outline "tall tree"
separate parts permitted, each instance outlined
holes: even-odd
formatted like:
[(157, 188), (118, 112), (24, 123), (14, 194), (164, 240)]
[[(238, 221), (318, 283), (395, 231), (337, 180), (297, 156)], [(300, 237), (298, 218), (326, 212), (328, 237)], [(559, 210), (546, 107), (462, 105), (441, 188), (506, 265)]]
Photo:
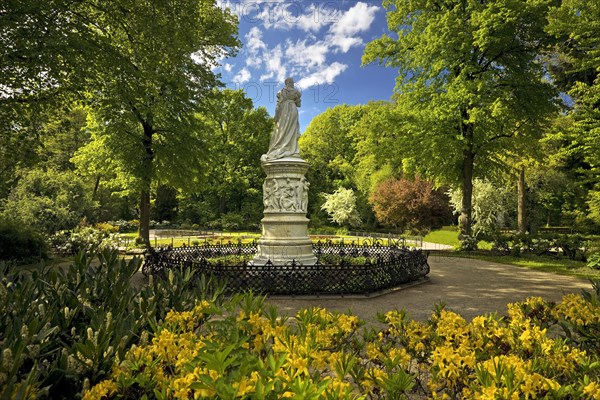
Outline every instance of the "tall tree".
[(198, 135), (198, 120), (194, 115), (201, 110), (206, 97), (211, 95), (219, 82), (212, 69), (221, 57), (233, 53), (238, 46), (236, 18), (226, 10), (217, 6), (213, 0), (187, 0), (138, 2), (133, 0), (122, 0), (99, 4), (91, 10), (93, 18), (109, 45), (111, 52), (96, 66), (99, 79), (95, 83), (94, 91), (89, 94), (89, 101), (100, 124), (96, 125), (96, 137), (128, 174), (134, 178), (135, 187), (140, 193), (140, 222), (139, 237), (149, 248), (150, 192), (152, 183), (158, 175), (162, 182), (178, 188), (186, 185), (194, 168), (199, 164), (198, 159), (205, 155), (204, 143)]
[[(355, 166), (354, 159), (357, 153), (357, 145), (363, 140), (364, 132), (352, 129), (363, 116), (367, 107), (363, 105), (348, 105), (344, 104), (330, 108), (313, 119), (299, 140), (301, 156), (309, 162), (311, 166), (306, 176), (311, 184), (309, 204), (312, 221), (327, 220), (327, 215), (322, 213), (321, 206), (325, 200), (319, 193), (331, 193), (342, 187), (351, 188), (357, 188), (354, 182)], [(361, 199), (359, 195), (358, 208), (362, 208), (360, 203), (366, 203), (366, 199)]]
[(368, 197), (379, 183), (402, 175), (402, 159), (398, 156), (398, 135), (403, 134), (396, 129), (402, 117), (396, 110), (396, 105), (391, 102), (371, 102), (365, 106), (366, 110), (360, 119), (351, 129), (350, 137), (362, 138), (356, 144), (357, 150), (354, 160), (354, 180), (359, 190)]
[(36, 0), (5, 0), (0, 7), (0, 197), (4, 196), (14, 181), (18, 168), (31, 167), (31, 161), (36, 160), (32, 155), (42, 142), (42, 124), (54, 113), (65, 115), (62, 106), (69, 106), (74, 98), (81, 100), (90, 84), (98, 81), (98, 66), (109, 57), (116, 66), (117, 60), (113, 56), (114, 51), (109, 45), (110, 35), (95, 17), (101, 10), (98, 2), (94, 0), (83, 0), (74, 2), (70, 0), (49, 0), (41, 2)]
[(0, 104), (0, 122), (3, 142), (11, 143), (16, 131), (23, 131), (22, 109), (33, 110), (60, 103), (64, 96), (83, 98), (91, 105), (97, 119), (101, 121), (97, 135), (102, 138), (101, 144), (111, 150), (111, 157), (121, 161), (124, 169), (135, 177), (136, 188), (140, 193), (140, 236), (148, 245), (149, 201), (150, 185), (157, 174), (164, 176), (164, 180), (182, 182), (186, 163), (177, 161), (191, 161), (202, 143), (190, 137), (196, 122), (194, 115), (201, 108), (203, 98), (220, 83), (212, 70), (223, 56), (233, 53), (239, 45), (237, 38), (237, 20), (227, 9), (219, 7), (214, 0), (193, 0), (151, 1), (117, 0), (108, 2), (55, 0), (40, 2), (32, 0), (7, 0), (0, 9)]
[(388, 27), (395, 37), (385, 35), (368, 44), (363, 55), (363, 64), (376, 62), (399, 69), (395, 99), (406, 121), (401, 127), (407, 134), (400, 137), (406, 150), (404, 168), (416, 170), (426, 177), (444, 183), (460, 187), (463, 194), (460, 220), (462, 237), (471, 236), (472, 188), (474, 177), (484, 175), (500, 161), (499, 155), (514, 148), (524, 133), (533, 129), (522, 130), (524, 125), (535, 126), (552, 110), (555, 93), (552, 85), (544, 79), (545, 70), (539, 56), (549, 44), (549, 37), (544, 33), (547, 11), (553, 0), (496, 1), (454, 0), (440, 2), (425, 0), (406, 1), (400, 0), (386, 0)]
[(572, 153), (579, 152), (587, 166), (584, 174), (587, 184), (596, 185), (589, 193), (588, 206), (592, 217), (600, 224), (600, 171), (600, 34), (600, 6), (599, 2), (580, 0), (563, 0), (559, 6), (552, 9), (549, 15), (548, 31), (560, 40), (552, 71), (555, 80), (574, 100), (574, 106), (569, 116), (574, 123), (570, 130), (565, 133), (570, 136), (568, 146)]
[[(214, 204), (219, 216), (229, 212), (246, 212), (245, 217), (259, 222), (262, 215), (262, 187), (264, 176), (260, 164), (260, 156), (267, 151), (272, 124), (272, 120), (264, 107), (255, 109), (252, 101), (240, 90), (235, 91), (226, 89), (218, 93), (207, 103), (201, 116), (208, 148), (208, 161), (203, 169), (204, 178), (211, 185), (202, 185), (192, 191), (202, 194)], [(251, 203), (258, 206), (250, 207)]]

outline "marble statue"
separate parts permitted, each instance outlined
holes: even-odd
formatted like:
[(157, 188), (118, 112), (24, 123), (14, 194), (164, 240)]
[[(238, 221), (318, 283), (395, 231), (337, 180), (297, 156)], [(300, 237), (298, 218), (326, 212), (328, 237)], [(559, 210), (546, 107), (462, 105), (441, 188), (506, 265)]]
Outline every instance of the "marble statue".
[(300, 158), (299, 153), (298, 139), (300, 135), (299, 128), (298, 107), (301, 107), (301, 94), (294, 86), (294, 82), (292, 78), (285, 79), (285, 87), (277, 93), (277, 101), (276, 110), (274, 118), (275, 122), (275, 126), (271, 136), (268, 152), (260, 158), (264, 162), (289, 157), (296, 158)]
[(300, 134), (299, 128), (298, 109), (301, 104), (301, 93), (296, 89), (292, 78), (286, 78), (285, 87), (277, 93), (277, 104), (274, 118), (275, 126), (272, 132), (268, 152), (261, 156), (261, 166), (266, 174), (263, 189), (264, 216), (262, 220), (262, 234), (257, 245), (257, 252), (251, 263), (255, 265), (287, 265), (291, 262), (302, 265), (315, 265), (317, 260), (312, 248), (312, 242), (308, 235), (308, 221), (307, 214), (309, 183), (305, 177), (310, 165), (300, 157), (298, 142)]

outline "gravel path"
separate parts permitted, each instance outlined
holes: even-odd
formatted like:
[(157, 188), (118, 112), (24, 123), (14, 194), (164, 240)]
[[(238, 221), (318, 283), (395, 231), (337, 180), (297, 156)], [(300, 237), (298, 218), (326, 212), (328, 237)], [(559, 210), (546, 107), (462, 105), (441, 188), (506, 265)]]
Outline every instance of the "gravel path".
[(375, 322), (377, 312), (384, 312), (397, 308), (405, 308), (410, 317), (417, 320), (425, 320), (430, 316), (435, 303), (445, 302), (447, 309), (458, 312), (469, 320), (478, 315), (496, 312), (501, 315), (506, 314), (506, 304), (522, 300), (532, 296), (539, 296), (552, 301), (559, 301), (564, 293), (579, 292), (583, 289), (591, 290), (591, 284), (585, 280), (480, 260), (438, 256), (431, 256), (429, 262), (431, 269), (427, 282), (387, 293), (379, 296), (361, 296), (326, 298), (288, 298), (277, 297), (269, 298), (268, 302), (278, 307), (281, 313), (293, 315), (301, 308), (316, 306), (320, 306), (332, 311), (345, 312), (349, 310), (366, 321)]

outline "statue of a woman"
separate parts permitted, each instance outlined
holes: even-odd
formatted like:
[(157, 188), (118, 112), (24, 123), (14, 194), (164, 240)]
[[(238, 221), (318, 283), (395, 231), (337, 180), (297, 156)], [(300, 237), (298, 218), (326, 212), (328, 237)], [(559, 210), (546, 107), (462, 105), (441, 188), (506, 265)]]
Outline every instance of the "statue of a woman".
[(261, 157), (261, 161), (268, 161), (288, 157), (294, 157), (299, 158), (299, 153), (298, 140), (300, 135), (299, 128), (298, 109), (301, 105), (301, 94), (294, 86), (294, 82), (292, 78), (285, 79), (285, 87), (277, 93), (277, 102), (275, 116), (275, 127), (271, 136), (268, 152)]

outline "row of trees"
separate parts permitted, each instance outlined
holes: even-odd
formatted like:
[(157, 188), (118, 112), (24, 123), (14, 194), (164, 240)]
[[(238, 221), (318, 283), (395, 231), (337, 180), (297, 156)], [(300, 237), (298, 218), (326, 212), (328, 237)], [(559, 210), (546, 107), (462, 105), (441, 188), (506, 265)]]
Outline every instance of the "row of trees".
[(248, 207), (246, 192), (254, 193), (254, 201), (259, 202), (258, 165), (247, 160), (258, 158), (266, 145), (272, 122), (264, 109), (254, 109), (253, 103), (240, 92), (217, 90), (221, 83), (214, 69), (222, 58), (234, 54), (239, 47), (236, 16), (211, 0), (139, 1), (119, 0), (110, 2), (53, 0), (42, 3), (25, 0), (4, 2), (0, 13), (0, 162), (0, 198), (4, 218), (20, 221), (46, 232), (72, 227), (83, 217), (99, 220), (139, 217), (139, 237), (149, 246), (149, 225), (151, 214), (151, 190), (158, 194), (156, 211), (158, 218), (168, 214), (174, 203), (169, 201), (178, 191), (188, 200), (217, 204), (216, 215)]
[[(600, 189), (597, 168), (600, 160), (598, 38), (592, 34), (600, 17), (600, 6), (581, 0), (474, 1), (406, 1), (387, 1), (389, 34), (367, 44), (362, 63), (378, 63), (399, 69), (396, 91), (392, 101), (331, 108), (314, 119), (301, 139), (302, 154), (311, 164), (310, 218), (316, 226), (332, 219), (341, 224), (360, 224), (372, 228), (382, 224), (399, 229), (424, 230), (453, 221), (452, 211), (460, 213), (461, 234), (466, 238), (495, 226), (532, 230), (541, 225), (592, 225), (600, 222)], [(239, 91), (219, 90), (218, 60), (238, 51), (237, 22), (233, 15), (210, 0), (149, 1), (116, 0), (107, 5), (91, 1), (50, 0), (41, 5), (32, 0), (8, 1), (0, 11), (0, 107), (0, 207), (3, 215), (48, 232), (72, 226), (85, 215), (89, 220), (140, 219), (140, 236), (148, 245), (149, 219), (205, 224), (211, 221), (226, 221), (228, 226), (257, 224), (261, 217), (262, 174), (258, 159), (266, 148), (273, 121)]]
[[(134, 157), (120, 160), (113, 155), (104, 138), (94, 130), (94, 114), (90, 108), (77, 106), (61, 114), (54, 113), (46, 118), (40, 117), (40, 140), (27, 146), (31, 155), (18, 170), (18, 179), (1, 203), (3, 218), (18, 221), (43, 233), (50, 234), (61, 229), (70, 229), (86, 218), (88, 222), (139, 219), (139, 194), (134, 175), (124, 170), (129, 164), (138, 162)], [(150, 219), (161, 222), (165, 220), (201, 224), (217, 223), (224, 216), (238, 215), (230, 217), (238, 226), (245, 221), (251, 221), (256, 225), (262, 216), (261, 199), (262, 172), (258, 161), (267, 146), (272, 123), (264, 108), (255, 109), (251, 101), (240, 91), (222, 90), (211, 94), (211, 99), (205, 99), (212, 106), (195, 115), (203, 128), (191, 133), (202, 139), (201, 161), (187, 153), (183, 142), (181, 151), (173, 142), (168, 145), (174, 153), (172, 163), (178, 163), (181, 185), (178, 190), (165, 174), (157, 174), (156, 182), (152, 186)]]
[[(390, 33), (368, 43), (362, 63), (377, 63), (398, 69), (396, 92), (391, 102), (333, 108), (315, 119), (302, 139), (304, 153), (319, 172), (326, 171), (326, 178), (320, 181), (322, 191), (331, 192), (340, 186), (357, 190), (357, 202), (373, 205), (379, 221), (419, 229), (421, 221), (408, 221), (416, 208), (393, 189), (397, 185), (413, 193), (414, 202), (436, 192), (419, 187), (420, 177), (431, 182), (438, 188), (451, 189), (453, 204), (460, 215), (461, 234), (465, 238), (489, 228), (491, 222), (525, 231), (543, 224), (591, 225), (600, 223), (599, 180), (596, 171), (600, 161), (598, 148), (600, 83), (599, 38), (594, 34), (600, 15), (600, 5), (582, 0), (544, 1), (398, 1), (384, 0)], [(430, 204), (419, 213), (423, 217), (436, 213)], [(473, 232), (474, 214), (479, 219)], [(398, 179), (415, 180), (400, 184)], [(394, 214), (394, 205), (403, 208)]]

